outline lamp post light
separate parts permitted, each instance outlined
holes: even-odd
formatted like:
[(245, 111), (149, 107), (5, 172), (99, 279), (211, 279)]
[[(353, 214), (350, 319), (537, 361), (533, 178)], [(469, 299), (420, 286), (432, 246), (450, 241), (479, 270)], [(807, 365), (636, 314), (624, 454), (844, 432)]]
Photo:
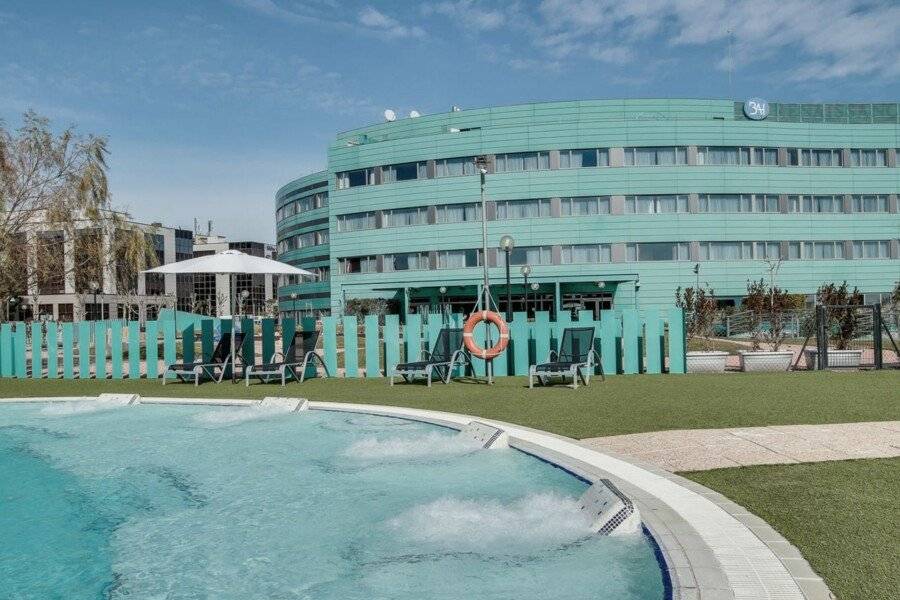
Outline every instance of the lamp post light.
[(241, 301), (240, 306), (241, 312), (243, 313), (245, 309), (244, 306), (245, 303), (250, 294), (249, 290), (245, 289), (240, 292), (240, 297)]
[(510, 269), (510, 256), (515, 244), (514, 239), (509, 235), (503, 235), (500, 240), (500, 249), (505, 252), (506, 262), (506, 319), (509, 323), (512, 319), (511, 292)]
[(447, 318), (446, 296), (447, 290), (447, 286), (440, 286), (438, 289), (440, 296), (440, 309), (442, 316), (442, 321), (446, 322)]
[(528, 315), (528, 288), (529, 290), (528, 278), (532, 271), (531, 266), (526, 264), (521, 267), (520, 271), (524, 279), (524, 297), (526, 320)]
[[(97, 303), (97, 297), (100, 289), (99, 283), (95, 281), (90, 281), (89, 286), (93, 293), (93, 302), (94, 310), (99, 313), (102, 320), (102, 310), (98, 308)], [(95, 315), (95, 317), (93, 320), (98, 320)]]
[(530, 289), (532, 290), (535, 303), (537, 302), (537, 293), (540, 287), (540, 283), (534, 282), (530, 285)]

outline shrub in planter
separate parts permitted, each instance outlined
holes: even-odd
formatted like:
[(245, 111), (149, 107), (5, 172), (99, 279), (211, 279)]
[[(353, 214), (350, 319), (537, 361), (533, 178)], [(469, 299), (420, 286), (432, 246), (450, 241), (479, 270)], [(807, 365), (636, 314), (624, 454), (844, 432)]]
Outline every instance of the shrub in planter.
[(824, 306), (827, 320), (827, 330), (836, 350), (847, 350), (859, 331), (859, 324), (856, 307), (863, 305), (863, 296), (855, 286), (851, 292), (845, 280), (840, 286), (833, 283), (823, 284), (817, 291), (817, 303)]
[[(747, 287), (747, 293), (742, 306), (749, 312), (751, 325), (752, 351), (740, 353), (742, 371), (789, 371), (794, 352), (779, 350), (787, 335), (785, 311), (795, 308), (798, 302), (797, 297), (774, 285), (774, 283), (767, 284), (761, 279), (758, 281), (750, 282)], [(761, 350), (764, 344), (767, 350)]]
[(698, 288), (688, 287), (683, 290), (680, 286), (676, 291), (676, 306), (682, 308), (688, 316), (687, 323), (687, 338), (689, 343), (695, 339), (699, 341), (703, 349), (699, 351), (691, 351), (687, 353), (687, 372), (724, 372), (728, 352), (712, 351), (711, 342), (718, 305), (714, 292), (711, 288)]

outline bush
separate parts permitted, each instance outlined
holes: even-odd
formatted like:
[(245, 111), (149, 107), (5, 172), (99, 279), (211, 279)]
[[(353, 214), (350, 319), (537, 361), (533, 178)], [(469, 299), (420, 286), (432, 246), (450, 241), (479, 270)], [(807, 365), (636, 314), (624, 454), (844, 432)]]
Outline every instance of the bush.
[[(766, 343), (771, 351), (778, 351), (787, 334), (786, 329), (785, 311), (797, 308), (798, 296), (773, 285), (767, 285), (763, 279), (758, 281), (750, 282), (747, 287), (747, 294), (742, 303), (744, 308), (750, 312), (752, 343), (754, 352), (760, 349), (762, 343)], [(763, 327), (763, 321), (768, 321), (768, 328)]]
[(713, 335), (713, 328), (718, 308), (718, 303), (715, 297), (714, 291), (710, 288), (699, 287), (696, 291), (692, 286), (683, 290), (680, 286), (676, 291), (675, 304), (691, 316), (687, 324), (687, 335), (688, 341), (698, 338), (702, 340), (703, 351), (709, 351), (711, 347), (710, 339)]
[(856, 307), (863, 305), (863, 296), (855, 286), (851, 292), (845, 280), (840, 286), (833, 283), (823, 284), (817, 291), (817, 303), (825, 307), (827, 329), (830, 338), (834, 341), (836, 349), (841, 350), (848, 349), (851, 342), (856, 336), (859, 328)]
[(355, 316), (358, 318), (362, 318), (368, 315), (378, 315), (380, 321), (383, 316), (389, 312), (389, 302), (381, 298), (355, 298), (346, 300), (344, 306), (344, 314), (347, 316)]

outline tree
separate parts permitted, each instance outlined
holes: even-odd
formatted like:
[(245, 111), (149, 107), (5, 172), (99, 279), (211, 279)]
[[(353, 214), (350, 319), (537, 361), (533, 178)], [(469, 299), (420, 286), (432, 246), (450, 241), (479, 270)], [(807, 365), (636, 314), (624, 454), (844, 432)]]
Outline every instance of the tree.
[(747, 284), (747, 293), (742, 303), (744, 308), (749, 311), (753, 349), (755, 351), (759, 350), (762, 343), (766, 343), (771, 351), (778, 351), (787, 335), (785, 312), (794, 309), (799, 308), (798, 303), (803, 298), (791, 294), (761, 279), (757, 281), (753, 281)]
[(824, 284), (817, 290), (817, 303), (825, 307), (827, 326), (831, 338), (835, 341), (836, 349), (841, 350), (848, 349), (859, 328), (858, 316), (856, 307), (862, 305), (864, 300), (863, 296), (855, 286), (851, 292), (845, 280), (840, 286), (833, 283)]
[(689, 315), (690, 319), (687, 324), (687, 333), (688, 341), (699, 338), (702, 342), (704, 351), (710, 351), (710, 339), (713, 333), (713, 327), (718, 308), (713, 288), (700, 287), (697, 291), (692, 287), (682, 288), (678, 287), (675, 294), (675, 304)]
[[(90, 282), (102, 283), (109, 273), (122, 284), (136, 279), (136, 273), (156, 263), (155, 253), (145, 233), (126, 221), (127, 216), (112, 207), (107, 176), (107, 141), (103, 137), (78, 135), (71, 126), (56, 136), (51, 129), (49, 120), (30, 111), (24, 114), (22, 126), (13, 132), (0, 120), (0, 300), (29, 296), (35, 306), (41, 293), (60, 293), (67, 278), (74, 276), (76, 292), (87, 293)], [(68, 243), (74, 251), (65, 252)]]

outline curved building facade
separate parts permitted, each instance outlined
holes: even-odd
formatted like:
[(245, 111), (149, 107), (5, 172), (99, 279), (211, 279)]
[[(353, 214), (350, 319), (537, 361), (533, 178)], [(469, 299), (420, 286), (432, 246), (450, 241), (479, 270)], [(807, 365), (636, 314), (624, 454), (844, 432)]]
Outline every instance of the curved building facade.
[[(900, 275), (900, 167), (900, 105), (896, 103), (854, 104), (753, 104), (723, 100), (682, 99), (558, 102), (459, 111), (398, 120), (340, 133), (328, 149), (327, 170), (294, 180), (276, 192), (278, 251), (281, 260), (319, 272), (321, 280), (281, 288), (279, 295), (283, 313), (340, 312), (349, 298), (386, 298), (399, 312), (451, 304), (456, 311), (471, 308), (482, 277), (481, 264), (486, 259), (500, 308), (505, 307), (505, 253), (497, 248), (502, 235), (512, 235), (516, 246), (510, 254), (513, 310), (528, 310), (598, 309), (620, 306), (654, 307), (672, 304), (676, 288), (708, 283), (719, 298), (738, 302), (750, 281), (765, 278), (777, 267), (777, 285), (794, 293), (812, 294), (824, 282), (847, 280), (874, 300), (893, 288)], [(486, 212), (489, 246), (486, 258), (481, 251), (480, 178), (474, 163), (477, 156), (486, 166)], [(520, 268), (531, 267), (527, 288)]]

